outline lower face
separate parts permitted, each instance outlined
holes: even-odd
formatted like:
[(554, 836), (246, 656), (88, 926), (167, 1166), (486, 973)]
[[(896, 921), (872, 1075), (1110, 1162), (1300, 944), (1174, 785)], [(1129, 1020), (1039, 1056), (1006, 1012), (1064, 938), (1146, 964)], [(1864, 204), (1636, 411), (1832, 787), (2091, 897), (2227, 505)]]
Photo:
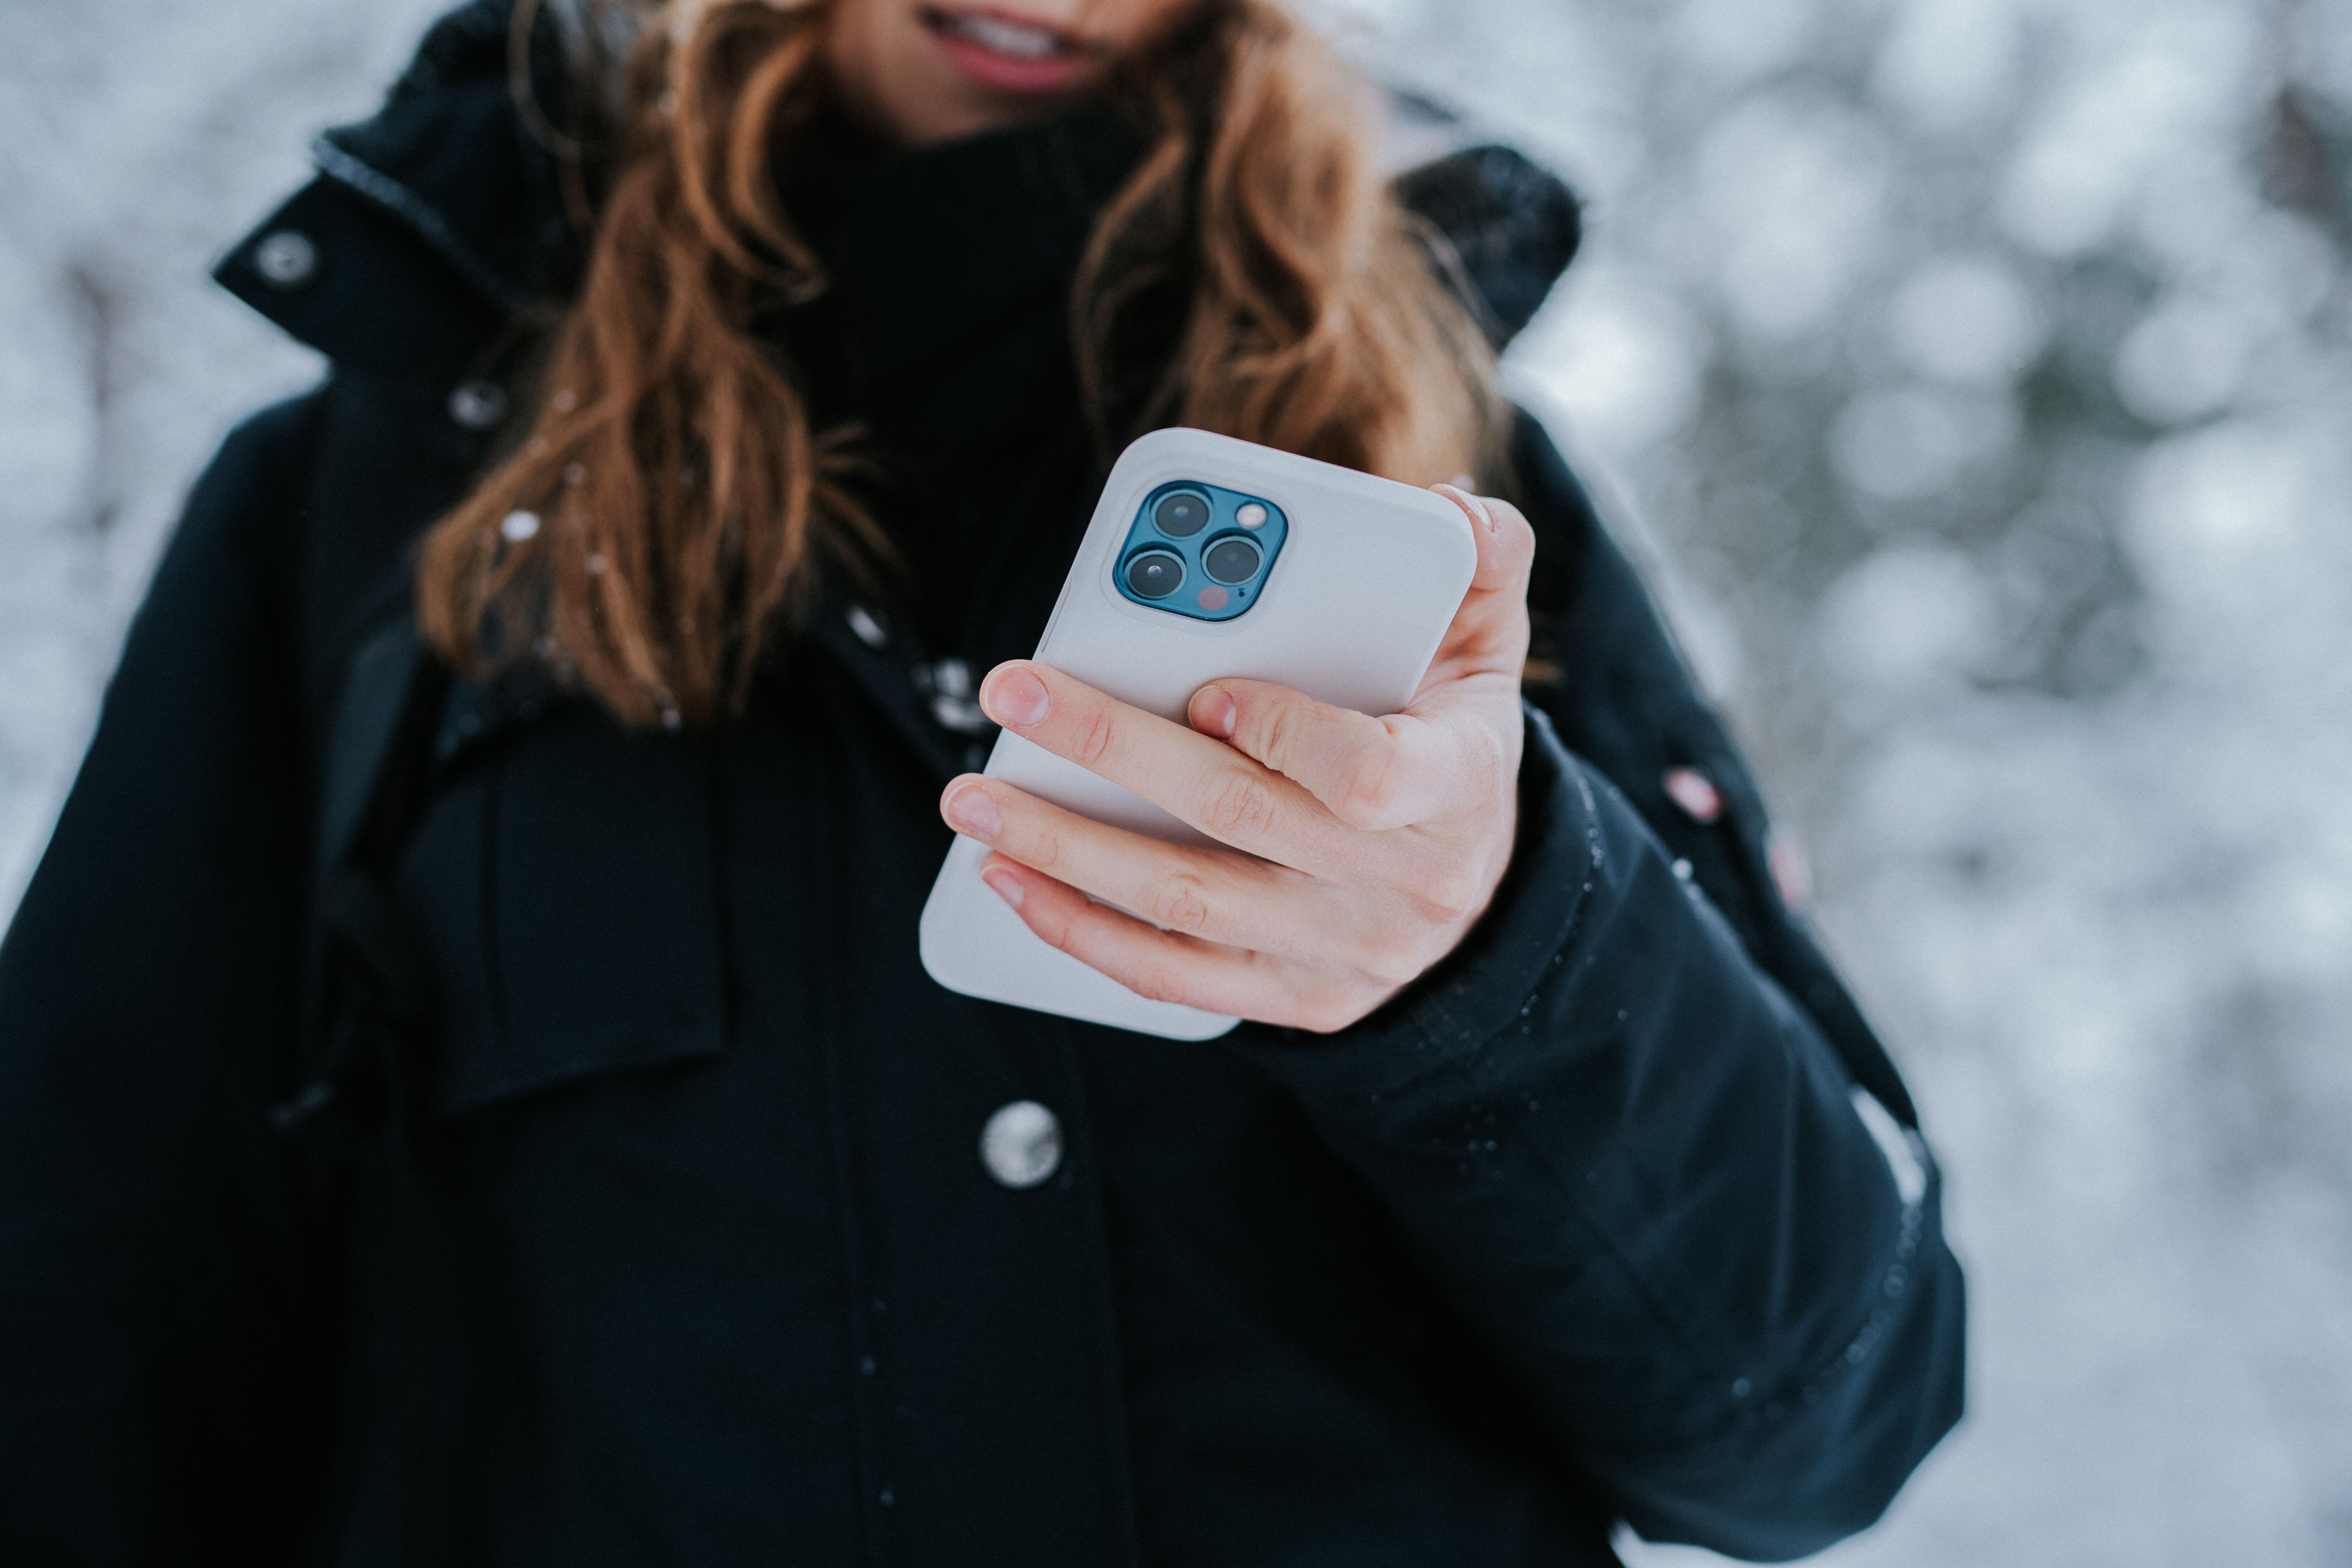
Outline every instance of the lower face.
[(887, 141), (908, 147), (925, 145), (1046, 116), (1083, 97), (1118, 58), (1139, 49), (1199, 0), (834, 0), (826, 48), (828, 63), (856, 113)]

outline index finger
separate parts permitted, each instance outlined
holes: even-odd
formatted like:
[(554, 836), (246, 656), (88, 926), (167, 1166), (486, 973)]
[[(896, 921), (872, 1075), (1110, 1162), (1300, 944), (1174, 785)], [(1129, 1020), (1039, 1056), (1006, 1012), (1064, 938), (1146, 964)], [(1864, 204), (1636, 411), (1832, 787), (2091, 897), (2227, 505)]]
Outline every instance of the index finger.
[(1024, 659), (1000, 664), (982, 683), (979, 698), (985, 712), (1005, 729), (1134, 793), (1221, 842), (1302, 870), (1323, 873), (1346, 862), (1345, 828), (1304, 789), (1218, 741), (1117, 700), (1049, 666)]
[(1376, 832), (1422, 822), (1441, 814), (1463, 795), (1459, 731), (1444, 733), (1420, 715), (1402, 714), (1378, 718), (1318, 700), (1291, 689), (1262, 681), (1227, 677), (1197, 690), (1188, 710), (1197, 730), (1227, 739), (1233, 747), (1303, 786), (1339, 819), (1358, 829)]

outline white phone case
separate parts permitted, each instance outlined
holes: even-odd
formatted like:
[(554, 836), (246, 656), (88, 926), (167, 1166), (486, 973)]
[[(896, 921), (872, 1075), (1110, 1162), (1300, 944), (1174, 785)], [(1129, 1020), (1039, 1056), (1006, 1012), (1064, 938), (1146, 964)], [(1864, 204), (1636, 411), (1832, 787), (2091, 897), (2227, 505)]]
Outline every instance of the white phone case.
[[(1034, 657), (1136, 707), (1181, 723), (1192, 692), (1213, 679), (1240, 677), (1282, 683), (1327, 702), (1383, 716), (1408, 704), (1473, 579), (1476, 551), (1467, 518), (1436, 493), (1203, 431), (1171, 428), (1134, 441), (1115, 464)], [(1223, 1035), (1237, 1019), (1143, 997), (1036, 937), (977, 874), (987, 847), (960, 836), (949, 852), (919, 920), (919, 956), (935, 981), (961, 994), (1162, 1037), (1198, 1040)], [(1144, 500), (1162, 484), (1187, 479), (1258, 496), (1282, 509), (1289, 529), (1253, 608), (1231, 620), (1208, 622), (1130, 602), (1114, 584), (1122, 546)], [(997, 741), (984, 773), (1082, 815), (1172, 842), (1212, 842), (1160, 807), (1007, 731)]]

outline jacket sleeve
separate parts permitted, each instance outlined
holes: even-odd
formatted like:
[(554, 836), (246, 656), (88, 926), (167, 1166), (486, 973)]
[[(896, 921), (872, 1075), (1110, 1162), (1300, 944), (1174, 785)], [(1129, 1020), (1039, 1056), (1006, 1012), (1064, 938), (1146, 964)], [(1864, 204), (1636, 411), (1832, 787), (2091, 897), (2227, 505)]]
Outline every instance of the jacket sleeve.
[[(1841, 987), (1820, 1015), (1790, 993), (1836, 984), (1810, 944), (1766, 922), (1794, 919), (1735, 875), (1754, 855), (1728, 844), (1705, 861), (1669, 845), (1608, 773), (1563, 744), (1549, 707), (1594, 733), (1658, 728), (1652, 742), (1612, 742), (1626, 772), (1663, 770), (1681, 745), (1703, 749), (1727, 794), (1750, 799), (1754, 790), (1696, 698), (1631, 575), (1611, 552), (1580, 566), (1553, 632), (1574, 689), (1528, 710), (1519, 847), (1496, 904), (1462, 948), (1403, 999), (1352, 1029), (1325, 1039), (1245, 1028), (1235, 1044), (1289, 1086), (1332, 1143), (1380, 1192), (1455, 1301), (1515, 1373), (1575, 1471), (1644, 1536), (1765, 1561), (1805, 1555), (1871, 1523), (1961, 1409), (1963, 1281), (1940, 1232), (1938, 1180), (1875, 1040), (1833, 1042), (1825, 1026), (1864, 1027)], [(1557, 515), (1537, 518), (1539, 553), (1576, 542)], [(1582, 503), (1534, 485), (1529, 512)], [(1608, 647), (1577, 634), (1616, 618)], [(1582, 603), (1592, 589), (1631, 603)]]
[(291, 1050), (305, 805), (299, 709), (280, 594), (312, 414), (307, 400), (269, 410), (236, 431), (197, 485), (131, 632), (92, 744), (42, 861), (0, 947), (0, 1561), (79, 1563), (273, 1558), (227, 1520), (299, 1467), (281, 1436), (297, 1352), (286, 1190), (262, 1108)]

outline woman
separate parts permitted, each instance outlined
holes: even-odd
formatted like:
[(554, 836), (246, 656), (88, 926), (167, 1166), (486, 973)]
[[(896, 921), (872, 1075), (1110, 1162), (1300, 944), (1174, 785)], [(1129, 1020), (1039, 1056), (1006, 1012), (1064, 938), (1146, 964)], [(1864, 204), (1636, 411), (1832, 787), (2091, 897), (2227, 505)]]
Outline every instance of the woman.
[[(1757, 795), (1550, 444), (1494, 393), (1492, 350), (1532, 311), (1574, 242), (1565, 194), (1496, 148), (1381, 180), (1358, 89), (1270, 0), (710, 0), (583, 24), (479, 0), (441, 23), (379, 117), (320, 141), (320, 175), (223, 264), (223, 281), (332, 362), (324, 386), (243, 426), (200, 484), (130, 640), (86, 767), (0, 955), (0, 1533), (11, 1561), (1608, 1563), (1613, 1523), (1755, 1557), (1801, 1554), (1869, 1522), (1958, 1412), (1962, 1289), (1902, 1084), (1770, 881)], [(1194, 423), (1423, 484), (1449, 480), (1480, 542), (1479, 577), (1413, 709), (1376, 723), (1255, 683), (1215, 682), (1171, 726), (1025, 660), (1116, 447), (1161, 424)], [(952, 826), (993, 844), (992, 881), (1038, 933), (1129, 984), (1255, 1020), (1209, 1047), (1128, 1036), (948, 994), (919, 971), (914, 923)], [(1162, 850), (968, 775), (998, 722), (1129, 783), (1265, 858)], [(1167, 931), (1087, 901), (1161, 912)]]

